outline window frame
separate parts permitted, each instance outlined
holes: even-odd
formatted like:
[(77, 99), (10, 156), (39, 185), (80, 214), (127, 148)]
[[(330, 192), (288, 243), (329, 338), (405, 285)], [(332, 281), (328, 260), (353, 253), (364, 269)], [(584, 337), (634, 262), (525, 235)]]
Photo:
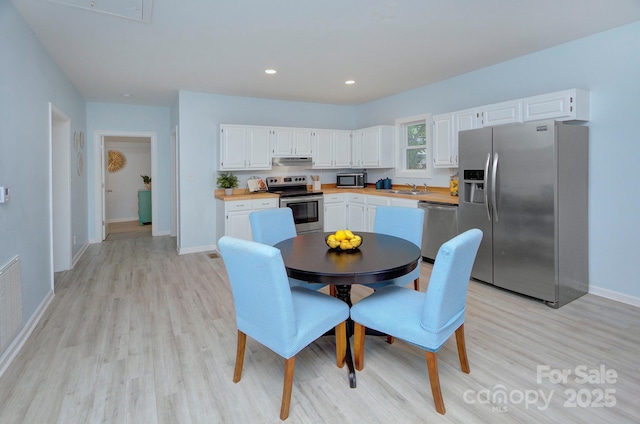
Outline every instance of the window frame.
[[(432, 118), (430, 113), (429, 113), (395, 119), (396, 141), (396, 170), (395, 177), (420, 178), (431, 178), (433, 171), (433, 148), (432, 125)], [(408, 146), (406, 144), (406, 126), (423, 120), (425, 124), (426, 140), (425, 148), (426, 158), (426, 168), (418, 170), (408, 170), (406, 167), (406, 151)]]

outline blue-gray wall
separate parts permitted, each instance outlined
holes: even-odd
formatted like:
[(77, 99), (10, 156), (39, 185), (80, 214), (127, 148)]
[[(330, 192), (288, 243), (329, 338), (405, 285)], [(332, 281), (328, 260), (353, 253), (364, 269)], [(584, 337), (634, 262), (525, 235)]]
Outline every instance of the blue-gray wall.
[[(17, 254), (21, 259), (21, 277), (23, 285), (23, 317), (26, 324), (52, 290), (51, 238), (49, 195), (50, 168), (49, 101), (71, 119), (71, 133), (86, 130), (85, 101), (43, 48), (32, 31), (9, 1), (0, 1), (0, 185), (12, 188), (10, 202), (0, 205), (0, 266), (4, 265)], [(87, 182), (86, 173), (81, 177), (74, 176), (71, 182), (72, 230), (76, 240), (72, 252), (74, 256), (88, 243), (87, 222)], [(71, 146), (71, 171), (75, 172), (76, 153)], [(83, 154), (87, 152), (86, 143)]]

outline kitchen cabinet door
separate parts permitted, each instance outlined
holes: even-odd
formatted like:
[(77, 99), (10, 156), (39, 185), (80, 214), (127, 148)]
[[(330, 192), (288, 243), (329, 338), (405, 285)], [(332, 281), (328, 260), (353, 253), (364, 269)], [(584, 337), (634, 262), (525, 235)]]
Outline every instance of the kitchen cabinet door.
[(366, 211), (365, 196), (359, 195), (353, 195), (349, 194), (348, 213), (348, 220), (347, 224), (349, 229), (354, 232), (364, 231), (368, 231), (366, 224)]
[(536, 96), (523, 99), (523, 119), (525, 122), (529, 121), (547, 119), (554, 119), (562, 121), (571, 120), (589, 121), (589, 94), (587, 90), (572, 89), (563, 91)]
[(293, 154), (299, 157), (312, 156), (312, 130), (304, 128), (298, 128), (292, 130), (292, 140)]
[(269, 129), (264, 127), (251, 127), (248, 131), (247, 165), (247, 168), (254, 169), (271, 169), (271, 157), (270, 150)]
[(313, 140), (313, 168), (349, 168), (351, 165), (351, 146), (350, 131), (332, 130), (313, 130), (312, 134)]
[(328, 130), (315, 130), (312, 132), (313, 142), (313, 168), (331, 168), (333, 165), (334, 152), (332, 131)]
[(267, 127), (231, 125), (221, 125), (220, 136), (220, 170), (270, 169), (271, 169), (271, 156), (269, 130)]
[(291, 128), (276, 128), (270, 128), (270, 133), (272, 149), (272, 155), (275, 157), (288, 157), (293, 155), (293, 134)]
[(393, 126), (376, 126), (359, 130), (361, 133), (361, 147), (360, 151), (361, 157), (358, 167), (367, 168), (390, 168), (394, 166), (395, 139), (394, 134), (395, 130)]
[(433, 134), (433, 145), (434, 167), (453, 167), (454, 165), (453, 149), (454, 137), (454, 122), (452, 113), (437, 115), (433, 117), (433, 125), (434, 129)]
[(482, 108), (482, 125), (483, 127), (513, 123), (519, 123), (523, 122), (522, 115), (522, 100), (517, 100), (515, 101), (511, 101), (489, 105)]
[(334, 167), (341, 168), (349, 168), (351, 165), (351, 131), (337, 131), (333, 131), (334, 157)]
[(348, 195), (344, 194), (338, 194), (334, 195), (324, 195), (324, 231), (331, 232), (347, 228), (347, 205)]
[(247, 128), (243, 126), (222, 125), (220, 133), (220, 169), (224, 170), (243, 169), (245, 166), (247, 143), (246, 145)]

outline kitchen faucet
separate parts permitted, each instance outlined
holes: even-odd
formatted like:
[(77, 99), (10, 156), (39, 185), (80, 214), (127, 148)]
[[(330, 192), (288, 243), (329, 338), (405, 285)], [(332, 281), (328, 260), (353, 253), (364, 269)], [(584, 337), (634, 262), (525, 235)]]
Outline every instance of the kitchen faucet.
[(416, 191), (417, 189), (417, 185), (415, 184), (410, 183), (406, 183), (406, 185), (411, 186), (413, 191)]
[(427, 183), (425, 183), (423, 184), (424, 190), (424, 192), (428, 192), (428, 188)]

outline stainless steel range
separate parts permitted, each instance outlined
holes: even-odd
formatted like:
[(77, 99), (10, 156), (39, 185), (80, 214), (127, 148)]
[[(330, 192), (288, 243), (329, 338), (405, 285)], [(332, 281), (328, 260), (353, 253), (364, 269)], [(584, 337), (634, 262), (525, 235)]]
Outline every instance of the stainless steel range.
[(324, 216), (323, 193), (308, 191), (307, 180), (307, 176), (279, 176), (277, 177), (268, 177), (266, 180), (268, 192), (280, 195), (280, 207), (288, 207), (292, 209), (295, 224), (297, 233), (322, 232), (324, 224)]

